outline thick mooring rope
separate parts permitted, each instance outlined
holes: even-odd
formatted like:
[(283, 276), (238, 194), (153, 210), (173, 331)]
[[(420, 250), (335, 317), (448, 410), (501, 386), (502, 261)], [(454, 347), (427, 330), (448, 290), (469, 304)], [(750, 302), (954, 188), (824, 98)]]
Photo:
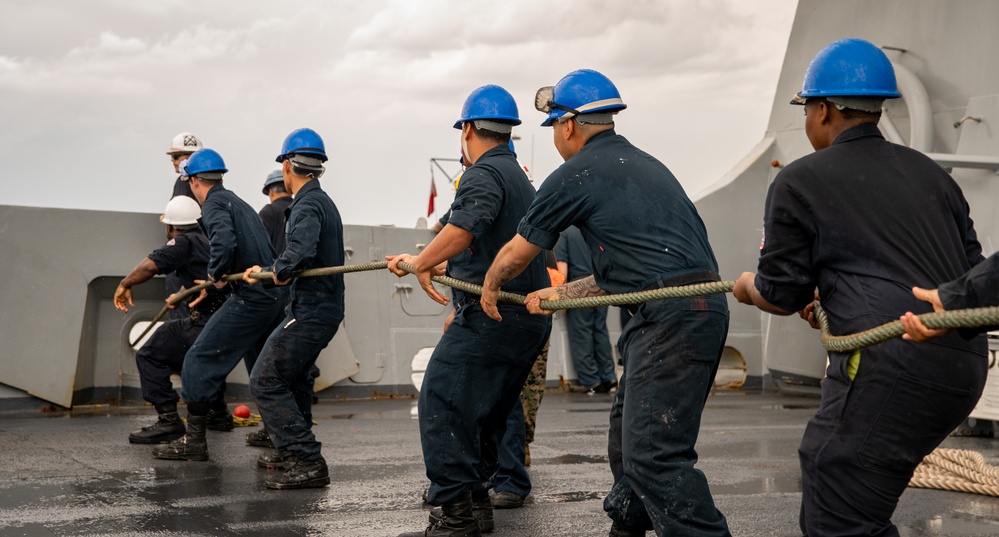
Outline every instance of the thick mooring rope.
[[(912, 487), (959, 491), (999, 497), (999, 469), (985, 463), (982, 454), (973, 451), (938, 448), (928, 455), (916, 470), (908, 486)], [(573, 309), (636, 304), (648, 301), (733, 292), (735, 281), (721, 281), (682, 286), (661, 288), (631, 293), (559, 300), (541, 301), (540, 308), (550, 310)], [(834, 352), (845, 352), (877, 344), (901, 336), (905, 332), (899, 320), (857, 334), (834, 337), (829, 330), (827, 315), (816, 301), (815, 313), (821, 327), (820, 341), (825, 349)], [(999, 325), (999, 307), (991, 307), (923, 314), (918, 316), (925, 326), (935, 329)], [(310, 277), (387, 269), (387, 262), (368, 263), (303, 270), (295, 277)], [(433, 281), (470, 294), (482, 295), (482, 286), (445, 276), (434, 276)], [(178, 293), (170, 302), (174, 305), (212, 285), (207, 282)], [(500, 291), (499, 301), (523, 305), (526, 299), (524, 295)], [(168, 308), (164, 307), (135, 341), (141, 341), (145, 334), (167, 313)], [(260, 272), (249, 275), (256, 279), (272, 279), (273, 272)], [(222, 279), (228, 282), (242, 280), (242, 274), (233, 274)], [(408, 272), (413, 272), (413, 266), (401, 261), (398, 266)]]
[(937, 448), (925, 458), (917, 468), (909, 483), (910, 487), (957, 491), (999, 497), (999, 468), (987, 464), (982, 454), (974, 451), (943, 448)]
[[(893, 321), (865, 331), (846, 336), (834, 336), (829, 332), (827, 315), (821, 307), (817, 305), (815, 311), (821, 327), (821, 334), (820, 339), (824, 349), (835, 352), (846, 352), (880, 343), (900, 336), (904, 333), (904, 329), (900, 321)], [(922, 323), (927, 327), (933, 329), (948, 329), (966, 327), (977, 327), (999, 325), (999, 307), (987, 307), (947, 311), (923, 314), (918, 316)]]
[[(655, 300), (690, 297), (730, 292), (734, 289), (735, 281), (718, 281), (691, 285), (662, 288), (629, 293), (558, 300), (542, 300), (539, 307), (548, 310), (575, 309), (636, 304)], [(823, 309), (816, 303), (815, 312), (821, 327), (820, 340), (824, 349), (835, 352), (845, 352), (877, 344), (901, 336), (905, 332), (899, 320), (856, 334), (835, 337), (829, 332), (828, 319)], [(925, 326), (933, 329), (999, 325), (999, 307), (990, 307), (922, 314), (918, 316)], [(387, 261), (311, 269), (298, 272), (295, 277), (310, 277), (387, 269)], [(433, 276), (433, 281), (470, 294), (482, 295), (482, 286), (446, 276)], [(170, 304), (175, 304), (211, 285), (207, 282), (186, 290), (174, 296)], [(526, 299), (524, 295), (500, 291), (499, 301), (523, 305)], [(135, 341), (140, 341), (156, 322), (169, 310), (165, 306)], [(273, 272), (259, 272), (249, 275), (257, 279), (272, 279)], [(227, 275), (223, 280), (228, 282), (242, 280), (242, 274)], [(401, 261), (398, 266), (408, 272), (413, 272), (413, 266)]]

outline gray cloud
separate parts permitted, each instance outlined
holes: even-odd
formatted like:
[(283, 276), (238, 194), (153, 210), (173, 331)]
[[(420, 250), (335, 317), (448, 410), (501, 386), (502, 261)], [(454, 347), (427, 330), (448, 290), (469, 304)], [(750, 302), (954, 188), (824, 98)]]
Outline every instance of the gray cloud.
[[(265, 202), (258, 189), (286, 132), (305, 125), (319, 130), (333, 154), (324, 184), (334, 195), (347, 223), (411, 225), (427, 204), (429, 157), (457, 155), (457, 138), (450, 126), (469, 90), (486, 83), (504, 84), (517, 98), (525, 124), (518, 128), (520, 159), (535, 166), (538, 180), (561, 162), (532, 105), (534, 90), (581, 66), (602, 70), (616, 82), (630, 108), (618, 118), (621, 132), (669, 165), (691, 191), (714, 181), (759, 140), (765, 125), (793, 14), (794, 0), (736, 1), (575, 1), (511, 0), (501, 3), (446, 1), (301, 2), (291, 8), (260, 0), (66, 3), (42, 0), (5, 6), (0, 23), (0, 114), (7, 128), (0, 132), (0, 153), (8, 177), (41, 177), (40, 181), (10, 181), (1, 203), (159, 212), (173, 180), (164, 152), (173, 134), (191, 130), (223, 154), (231, 171), (226, 183), (257, 207)], [(442, 198), (447, 198), (447, 184), (437, 183)]]

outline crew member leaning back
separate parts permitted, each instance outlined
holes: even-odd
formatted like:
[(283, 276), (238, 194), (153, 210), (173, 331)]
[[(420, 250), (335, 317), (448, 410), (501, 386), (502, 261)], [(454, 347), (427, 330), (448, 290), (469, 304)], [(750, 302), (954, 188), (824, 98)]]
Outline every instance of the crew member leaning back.
[[(744, 273), (736, 283), (736, 299), (778, 316), (801, 310), (808, 318), (816, 289), (834, 335), (852, 334), (898, 319), (905, 311), (926, 312), (930, 308), (910, 293), (912, 286), (931, 287), (956, 278), (983, 259), (963, 193), (950, 176), (932, 160), (917, 151), (885, 141), (877, 127), (884, 99), (899, 98), (892, 64), (878, 47), (857, 38), (832, 42), (815, 56), (806, 72), (803, 87), (791, 103), (804, 106), (806, 135), (816, 152), (788, 164), (771, 184), (765, 204), (764, 237), (757, 274)], [(801, 532), (807, 536), (846, 535), (899, 535), (890, 518), (918, 463), (970, 414), (980, 396), (986, 376), (986, 342), (983, 336), (966, 339), (955, 333), (926, 345), (895, 339), (852, 353), (829, 352), (819, 411), (809, 421), (798, 451), (802, 475)]]
[[(607, 77), (593, 70), (577, 70), (563, 77), (556, 86), (539, 90), (535, 105), (549, 116), (541, 125), (552, 127), (555, 147), (566, 161), (543, 182), (515, 237), (500, 252), (486, 276), (482, 299), (483, 311), (496, 320), (507, 314), (495, 308), (498, 292), (543, 248), (554, 248), (560, 232), (572, 225), (578, 227), (590, 251), (593, 276), (528, 295), (528, 308), (535, 313), (552, 314), (538, 309), (539, 300), (600, 295), (718, 280), (717, 266), (703, 223), (677, 180), (664, 165), (614, 132), (613, 115), (626, 107), (616, 87)], [(725, 296), (714, 296), (648, 302), (634, 308), (636, 314), (621, 334), (624, 373), (612, 408), (608, 451), (615, 482), (603, 505), (612, 521), (611, 536), (643, 535), (651, 528), (660, 536), (728, 536), (727, 520), (714, 505), (703, 473), (694, 468), (696, 453), (694, 449), (704, 404), (712, 385), (726, 337), (729, 317)]]
[[(158, 415), (157, 423), (130, 434), (130, 443), (160, 444), (182, 437), (186, 429), (177, 411), (178, 395), (169, 376), (181, 372), (185, 354), (200, 334), (208, 320), (227, 298), (228, 290), (209, 289), (204, 296), (191, 298), (183, 304), (191, 304), (183, 317), (168, 320), (154, 332), (136, 353), (136, 359), (143, 399), (154, 405)], [(134, 306), (131, 288), (149, 280), (158, 274), (167, 274), (167, 281), (175, 280), (174, 289), (191, 288), (200, 283), (205, 274), (209, 256), (209, 242), (197, 222), (201, 214), (200, 207), (194, 199), (181, 195), (171, 199), (159, 220), (166, 225), (168, 241), (165, 245), (149, 254), (121, 281), (114, 295), (114, 305), (127, 314), (129, 305)], [(234, 427), (232, 416), (227, 409), (223, 383), (209, 410), (207, 428), (230, 432)], [(167, 298), (168, 305), (174, 295)], [(174, 311), (181, 309), (176, 305)]]
[(199, 221), (208, 234), (210, 249), (207, 279), (220, 288), (230, 284), (235, 290), (211, 318), (185, 356), (182, 373), (182, 396), (188, 407), (188, 426), (185, 435), (169, 444), (153, 448), (154, 457), (163, 459), (201, 461), (208, 460), (208, 448), (205, 435), (210, 404), (230, 372), (242, 359), (251, 374), (257, 356), (267, 336), (280, 319), (287, 298), (283, 289), (258, 285), (252, 287), (240, 282), (225, 283), (223, 276), (239, 274), (252, 265), (270, 266), (273, 262), (274, 252), (258, 215), (249, 205), (223, 186), (222, 179), (227, 170), (221, 156), (213, 150), (206, 148), (192, 154), (186, 168), (193, 192), (202, 206), (202, 217)]
[[(480, 532), (473, 510), (491, 519), (492, 508), (486, 487), (498, 465), (496, 445), (503, 436), (507, 422), (531, 368), (551, 332), (549, 319), (530, 315), (522, 306), (503, 305), (504, 322), (496, 322), (485, 315), (475, 296), (455, 290), (454, 297), (455, 313), (429, 361), (419, 396), (418, 407), (422, 445), (427, 474), (431, 482), (427, 502), (442, 507), (441, 516), (433, 515), (425, 531), (411, 535), (476, 537)], [(389, 269), (401, 277), (408, 274), (397, 266), (401, 260), (411, 264), (423, 289), (433, 299), (444, 305), (449, 301), (434, 288), (430, 279), (445, 260), (449, 276), (480, 285), (497, 251), (515, 234), (517, 225), (534, 198), (536, 192), (508, 146), (513, 126), (521, 123), (515, 101), (505, 89), (490, 84), (474, 90), (466, 100), (454, 128), (460, 129), (463, 161), (471, 166), (465, 171), (446, 226), (418, 256), (401, 255), (390, 258)], [(550, 285), (542, 254), (533, 256), (525, 273), (510, 282), (510, 288), (524, 293)]]
[[(319, 354), (333, 338), (344, 316), (344, 279), (342, 274), (296, 278), (297, 273), (303, 270), (344, 265), (343, 225), (337, 207), (322, 188), (319, 179), (325, 171), (326, 151), (322, 138), (312, 129), (296, 129), (286, 137), (277, 161), (281, 163), (284, 183), (295, 198), (287, 210), (287, 246), (271, 267), (274, 284), (281, 285), (291, 282), (291, 299), (284, 318), (271, 334), (262, 350), (250, 379), (251, 389), (276, 451), (262, 453), (257, 466), (286, 468), (284, 474), (265, 479), (266, 487), (278, 489), (315, 488), (327, 486), (330, 482), (327, 464), (321, 453), (321, 445), (312, 431), (312, 400), (314, 392), (314, 377), (311, 373)], [(249, 275), (262, 267), (255, 266), (244, 272), (244, 281), (251, 285), (256, 283)]]

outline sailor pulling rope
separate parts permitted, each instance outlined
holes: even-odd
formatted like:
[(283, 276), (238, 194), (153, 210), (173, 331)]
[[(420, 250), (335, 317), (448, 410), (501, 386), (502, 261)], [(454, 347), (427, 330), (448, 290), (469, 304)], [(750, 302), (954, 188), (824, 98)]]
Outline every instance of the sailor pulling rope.
[[(923, 460), (909, 484), (913, 487), (958, 491), (999, 497), (999, 469), (986, 464), (982, 455), (973, 451), (938, 448)], [(735, 281), (722, 281), (691, 285), (661, 288), (640, 292), (540, 302), (540, 308), (550, 310), (573, 309), (636, 304), (648, 301), (732, 292)], [(853, 335), (835, 336), (830, 333), (826, 314), (816, 301), (815, 313), (821, 328), (820, 342), (827, 351), (845, 352), (877, 344), (902, 335), (904, 330), (900, 321), (895, 321)], [(979, 327), (999, 324), (999, 306), (929, 313), (917, 316), (927, 328)], [(295, 277), (314, 277), (386, 269), (388, 262), (369, 263), (311, 269), (298, 273)], [(481, 295), (481, 286), (446, 276), (434, 276), (432, 281), (469, 293)], [(174, 305), (210, 286), (212, 282), (206, 282), (174, 295), (169, 303)], [(502, 291), (499, 300), (510, 303), (524, 304), (526, 296)], [(162, 309), (132, 345), (140, 341), (168, 311), (169, 306)], [(248, 275), (259, 280), (271, 280), (274, 274), (270, 272), (257, 272)], [(224, 277), (227, 282), (242, 280), (242, 273)], [(403, 261), (398, 266), (412, 273), (412, 267)]]

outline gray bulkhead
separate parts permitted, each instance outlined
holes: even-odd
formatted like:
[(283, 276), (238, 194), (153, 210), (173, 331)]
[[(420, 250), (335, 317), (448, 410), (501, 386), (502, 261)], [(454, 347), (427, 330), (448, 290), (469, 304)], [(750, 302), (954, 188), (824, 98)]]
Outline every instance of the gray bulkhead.
[[(133, 288), (135, 306), (126, 315), (113, 308), (112, 297), (119, 281), (141, 260), (165, 242), (165, 229), (154, 214), (0, 206), (0, 343), (0, 410), (41, 408), (51, 403), (65, 407), (141, 400), (137, 370), (129, 341), (160, 309), (166, 296), (162, 277)], [(431, 302), (413, 277), (398, 278), (384, 270), (346, 274), (346, 318), (335, 339), (318, 359), (323, 374), (316, 383), (321, 397), (359, 398), (414, 394), (412, 363), (418, 351), (435, 346), (450, 308)], [(344, 232), (347, 264), (384, 260), (385, 254), (416, 253), (434, 237), (427, 229), (347, 225)], [(567, 358), (565, 329), (557, 315), (549, 361), (549, 382), (555, 385), (560, 378), (575, 379), (575, 371)], [(242, 364), (229, 376), (229, 395), (248, 397), (247, 374)], [(610, 316), (613, 339), (619, 332), (616, 315)]]
[[(882, 47), (895, 66), (903, 99), (887, 102), (880, 127), (889, 140), (922, 150), (950, 171), (965, 193), (986, 256), (999, 249), (999, 220), (997, 216), (999, 189), (999, 71), (993, 51), (999, 49), (999, 35), (993, 27), (999, 19), (999, 3), (986, 0), (847, 0), (836, 2), (800, 0), (775, 94), (769, 123), (760, 143), (718, 182), (694, 197), (719, 260), (723, 279), (735, 279), (744, 271), (756, 271), (762, 228), (763, 206), (767, 189), (782, 165), (813, 151), (806, 137), (801, 107), (787, 105), (792, 95), (800, 89), (805, 71), (812, 57), (829, 42), (848, 37), (864, 38)], [(795, 316), (785, 318), (768, 315), (740, 305), (730, 296), (732, 315), (728, 346), (746, 359), (749, 375), (771, 377), (782, 390), (813, 389), (824, 373), (825, 355), (816, 333)]]

